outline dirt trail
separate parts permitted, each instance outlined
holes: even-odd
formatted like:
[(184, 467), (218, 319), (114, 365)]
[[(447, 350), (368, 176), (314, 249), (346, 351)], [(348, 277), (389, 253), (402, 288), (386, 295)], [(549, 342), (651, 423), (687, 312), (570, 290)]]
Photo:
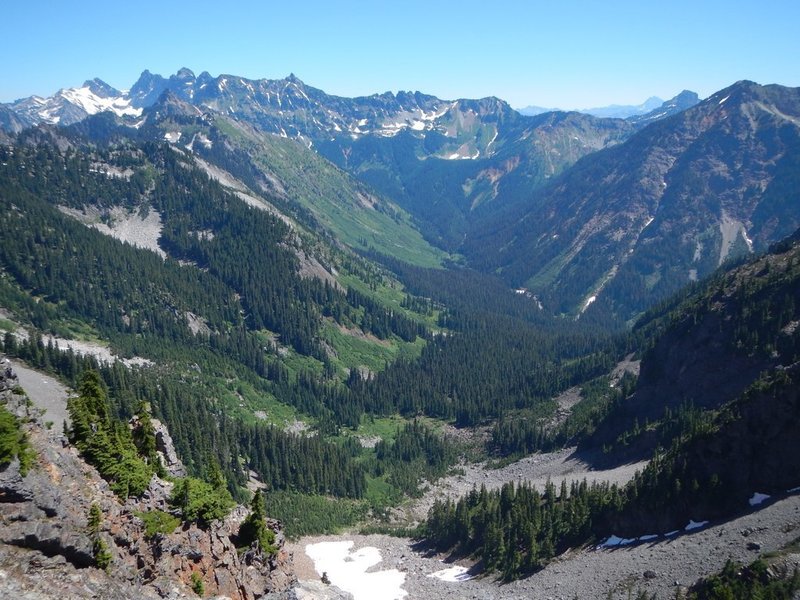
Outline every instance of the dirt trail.
[(70, 422), (66, 406), (69, 393), (65, 386), (52, 377), (26, 367), (17, 360), (11, 360), (11, 365), (17, 374), (21, 386), (35, 406), (45, 411), (43, 422), (53, 421), (53, 429), (61, 430), (64, 421)]

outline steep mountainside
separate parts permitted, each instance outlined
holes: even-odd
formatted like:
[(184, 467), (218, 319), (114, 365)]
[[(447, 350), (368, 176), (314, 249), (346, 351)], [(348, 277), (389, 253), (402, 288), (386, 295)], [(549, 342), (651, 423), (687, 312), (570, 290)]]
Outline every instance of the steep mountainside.
[(796, 202), (800, 154), (800, 90), (741, 81), (687, 110), (644, 128), (622, 145), (588, 156), (540, 193), (535, 193), (476, 231), (466, 243), (467, 255), (484, 269), (500, 269), (511, 282), (531, 288), (549, 309), (578, 315), (589, 307), (611, 312), (625, 320), (689, 282), (705, 276), (728, 259), (759, 250), (793, 232), (800, 224), (800, 203)]
[(4, 568), (0, 588), (6, 598), (18, 594), (33, 598), (51, 598), (56, 588), (61, 597), (117, 599), (192, 598), (200, 590), (238, 600), (254, 600), (269, 592), (286, 591), (295, 581), (291, 556), (283, 548), (283, 532), (277, 521), (267, 522), (276, 535), (276, 552), (270, 556), (252, 547), (238, 553), (235, 544), (248, 509), (237, 507), (227, 518), (203, 525), (184, 523), (174, 517), (151, 530), (155, 524), (149, 517), (158, 514), (168, 517), (169, 499), (174, 483), (154, 476), (144, 496), (121, 501), (91, 465), (85, 463), (58, 428), (46, 428), (41, 410), (33, 407), (4, 356), (0, 363), (0, 409), (18, 418), (30, 458), (26, 466), (19, 458), (0, 464), (0, 562)]
[[(0, 148), (0, 202), (6, 207), (14, 235), (2, 236), (0, 247), (0, 303), (10, 321), (2, 320), (7, 351), (46, 368), (55, 368), (69, 382), (88, 366), (72, 352), (59, 352), (54, 341), (42, 341), (41, 332), (68, 339), (103, 340), (117, 356), (144, 357), (144, 365), (158, 365), (158, 382), (144, 372), (117, 378), (118, 370), (105, 372), (119, 402), (115, 408), (129, 417), (136, 397), (147, 397), (157, 415), (172, 427), (178, 447), (191, 472), (199, 475), (215, 455), (235, 489), (247, 483), (247, 470), (235, 454), (256, 462), (276, 444), (296, 443), (301, 463), (316, 454), (318, 473), (309, 465), (291, 465), (291, 455), (278, 466), (262, 458), (263, 478), (279, 489), (292, 486), (361, 497), (365, 476), (350, 456), (314, 438), (288, 440), (282, 429), (299, 418), (335, 433), (341, 419), (332, 415), (353, 409), (330, 399), (352, 371), (375, 372), (397, 357), (417, 355), (428, 336), (427, 317), (400, 305), (407, 298), (379, 268), (312, 237), (270, 212), (265, 201), (258, 208), (209, 178), (189, 153), (164, 143), (122, 144), (103, 149), (79, 147), (55, 133), (39, 129), (19, 145)], [(225, 435), (218, 430), (218, 416), (230, 418)], [(294, 486), (289, 470), (301, 475), (305, 482)], [(248, 448), (259, 437), (258, 452)]]
[[(445, 255), (424, 240), (407, 212), (385, 196), (380, 196), (353, 177), (326, 161), (300, 140), (268, 133), (247, 121), (221, 112), (204, 112), (167, 91), (157, 102), (144, 111), (145, 124), (137, 131), (115, 128), (116, 136), (150, 140), (165, 140), (181, 151), (194, 155), (209, 174), (251, 204), (276, 210), (310, 230), (312, 236), (327, 236), (335, 242), (366, 250), (371, 248), (381, 253), (395, 256), (413, 264), (432, 266), (440, 264)], [(103, 121), (100, 115), (75, 126), (89, 141), (100, 138), (95, 122)]]
[[(637, 388), (632, 396), (618, 405), (587, 442), (588, 445), (613, 447), (623, 456), (648, 456), (659, 443), (665, 443), (663, 424), (671, 419), (664, 415), (714, 410), (740, 396), (761, 377), (773, 381), (779, 372), (800, 361), (800, 243), (787, 241), (768, 254), (708, 281), (671, 309), (647, 318), (634, 330), (645, 338), (653, 340), (642, 360)], [(620, 444), (620, 436), (637, 430), (636, 436), (625, 436), (625, 444)], [(794, 416), (785, 415), (775, 421), (788, 423)], [(757, 385), (754, 394), (761, 395), (766, 385)], [(650, 428), (643, 427), (645, 421), (659, 426)], [(792, 377), (796, 379), (798, 370), (795, 364)]]

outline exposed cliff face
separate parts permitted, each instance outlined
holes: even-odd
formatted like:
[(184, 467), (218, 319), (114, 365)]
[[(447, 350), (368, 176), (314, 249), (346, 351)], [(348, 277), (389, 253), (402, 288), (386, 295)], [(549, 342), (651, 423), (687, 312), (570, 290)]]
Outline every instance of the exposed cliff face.
[[(167, 535), (146, 536), (144, 524), (136, 512), (165, 508), (172, 485), (155, 477), (143, 498), (121, 503), (93, 468), (82, 461), (74, 448), (68, 446), (60, 433), (42, 428), (37, 410), (30, 406), (18, 385), (15, 374), (4, 366), (0, 372), (0, 399), (10, 411), (25, 421), (24, 428), (36, 457), (33, 467), (23, 477), (17, 459), (0, 472), (0, 590), (5, 590), (4, 597), (13, 592), (29, 592), (33, 598), (193, 598), (192, 577), (201, 579), (205, 593), (240, 600), (251, 600), (288, 589), (294, 582), (291, 556), (283, 548), (284, 540), (279, 522), (267, 522), (276, 533), (277, 554), (272, 557), (252, 548), (239, 555), (234, 543), (237, 532), (248, 511), (239, 506), (223, 521), (215, 522), (205, 529), (188, 524)], [(102, 540), (111, 555), (110, 565), (105, 571), (95, 568), (97, 539)], [(92, 503), (100, 508), (102, 517), (97, 533), (90, 531), (89, 516)]]
[(705, 489), (699, 493), (678, 495), (668, 503), (654, 510), (651, 501), (635, 504), (613, 521), (612, 528), (623, 535), (635, 536), (644, 531), (665, 532), (683, 527), (690, 520), (721, 519), (748, 509), (748, 501), (756, 493), (779, 498), (798, 485), (800, 470), (800, 455), (797, 451), (797, 441), (800, 434), (800, 362), (790, 366), (778, 369), (763, 377), (740, 397), (725, 407), (716, 419), (712, 431), (695, 437), (679, 449), (672, 461), (671, 475), (681, 486), (697, 485)]
[[(675, 412), (682, 407), (715, 409), (737, 398), (764, 372), (796, 362), (800, 351), (800, 244), (787, 242), (783, 251), (776, 251), (719, 276), (668, 313), (644, 323), (641, 327), (661, 329), (655, 341), (643, 358), (636, 393), (616, 408), (597, 429), (588, 445), (613, 444), (620, 434), (635, 428), (635, 423), (654, 422), (663, 417), (666, 407)], [(628, 457), (617, 455), (617, 459), (650, 456), (657, 441), (646, 433), (628, 447)]]

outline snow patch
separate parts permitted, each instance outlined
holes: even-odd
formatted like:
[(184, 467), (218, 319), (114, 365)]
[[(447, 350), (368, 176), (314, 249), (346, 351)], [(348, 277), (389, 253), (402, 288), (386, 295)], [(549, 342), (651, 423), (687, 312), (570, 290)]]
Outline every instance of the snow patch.
[(447, 569), (444, 569), (428, 575), (428, 577), (436, 578), (448, 582), (458, 582), (470, 580), (474, 577), (468, 573), (468, 569), (466, 567), (458, 566), (454, 566)]
[(747, 234), (747, 232), (744, 226), (742, 226), (741, 233), (747, 245), (750, 252), (753, 252), (753, 243), (752, 241)]
[(453, 153), (443, 158), (450, 160), (474, 160), (480, 157), (480, 151), (477, 149), (473, 155), (466, 155), (461, 153), (463, 148), (463, 147), (458, 151)]
[(487, 144), (486, 149), (487, 155), (489, 150), (489, 149), (496, 140), (498, 136), (499, 132), (496, 128), (495, 131), (494, 135), (488, 144)]
[(750, 506), (755, 506), (759, 505), (770, 498), (772, 496), (765, 494), (756, 492), (748, 501)]
[(730, 98), (730, 95), (727, 96), (719, 101), (718, 104), (721, 105)]
[(640, 542), (644, 542), (654, 540), (658, 538), (659, 534), (646, 534), (635, 538), (622, 538), (615, 535), (612, 535), (599, 545), (597, 548), (611, 548), (630, 545)]
[(636, 542), (636, 538), (621, 538), (615, 535), (612, 535), (608, 538), (598, 546), (602, 548), (607, 548), (623, 546), (632, 544)]
[(323, 542), (307, 545), (305, 551), (314, 563), (316, 571), (321, 575), (326, 573), (332, 585), (352, 594), (354, 600), (401, 600), (409, 594), (401, 588), (405, 582), (405, 574), (395, 569), (379, 571), (368, 571), (382, 561), (378, 548), (366, 547), (352, 551), (354, 541), (342, 541), (340, 542)]
[(176, 143), (180, 140), (181, 136), (181, 132), (166, 132), (163, 137), (166, 141), (170, 143)]
[(689, 524), (683, 529), (686, 531), (690, 531), (696, 529), (698, 529), (704, 527), (708, 525), (709, 521), (705, 521), (695, 522), (694, 520), (690, 520)]

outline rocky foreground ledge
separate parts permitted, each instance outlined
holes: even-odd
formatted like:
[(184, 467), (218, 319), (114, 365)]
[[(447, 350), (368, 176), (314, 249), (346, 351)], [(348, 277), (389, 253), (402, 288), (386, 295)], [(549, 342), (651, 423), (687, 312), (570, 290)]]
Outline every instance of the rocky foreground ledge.
[[(136, 513), (165, 508), (172, 484), (155, 476), (143, 498), (122, 503), (92, 466), (87, 465), (56, 428), (47, 429), (41, 411), (28, 400), (7, 360), (0, 361), (0, 403), (21, 420), (35, 457), (32, 468), (22, 475), (17, 458), (0, 471), (0, 597), (32, 600), (89, 598), (114, 600), (198, 598), (194, 590), (201, 581), (205, 596), (247, 600), (282, 594), (295, 584), (291, 556), (284, 548), (284, 538), (278, 522), (267, 523), (275, 530), (278, 553), (271, 558), (252, 548), (239, 555), (233, 540), (249, 510), (238, 506), (225, 520), (215, 522), (205, 529), (188, 523), (169, 534), (146, 535), (145, 525)], [(111, 556), (107, 569), (96, 568), (96, 540), (101, 539)], [(102, 516), (97, 533), (90, 531), (89, 516), (92, 504), (98, 506)]]

